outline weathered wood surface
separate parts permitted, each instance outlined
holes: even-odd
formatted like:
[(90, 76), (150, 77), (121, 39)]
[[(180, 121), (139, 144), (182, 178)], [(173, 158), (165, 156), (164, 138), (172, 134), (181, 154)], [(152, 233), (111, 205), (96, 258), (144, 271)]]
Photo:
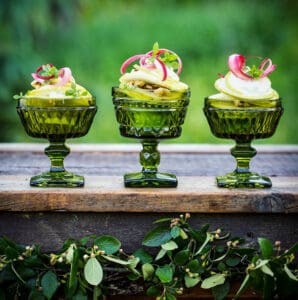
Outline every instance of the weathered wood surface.
[(222, 189), (215, 187), (215, 176), (233, 170), (235, 163), (228, 150), (231, 146), (205, 146), (167, 145), (161, 148), (161, 162), (160, 169), (175, 173), (178, 177), (179, 185), (174, 189), (128, 189), (123, 187), (122, 175), (126, 172), (132, 172), (140, 169), (138, 158), (139, 145), (131, 145), (71, 145), (72, 151), (65, 163), (67, 169), (85, 176), (86, 182), (85, 187), (81, 189), (49, 189), (33, 188), (29, 186), (30, 176), (49, 169), (49, 159), (43, 154), (44, 144), (38, 145), (27, 145), (5, 144), (0, 146), (0, 211), (54, 211), (85, 212), (191, 212), (204, 213), (208, 212), (229, 213), (250, 212), (267, 213), (276, 212), (281, 213), (298, 212), (298, 147), (294, 146), (272, 147), (261, 146), (258, 154), (252, 161), (250, 168), (272, 178), (273, 185), (272, 189)]
[(158, 189), (151, 188), (143, 189), (123, 188), (123, 178), (119, 176), (85, 176), (86, 183), (84, 189), (56, 188), (46, 189), (29, 187), (29, 176), (17, 175), (2, 175), (0, 185), (0, 211), (47, 211), (90, 212), (201, 212), (231, 213), (256, 212), (260, 213), (281, 212), (298, 212), (298, 188), (296, 178), (288, 177), (278, 177), (272, 178), (273, 184), (273, 189), (240, 189), (220, 189), (215, 186), (213, 177), (193, 176), (180, 176), (178, 189)]

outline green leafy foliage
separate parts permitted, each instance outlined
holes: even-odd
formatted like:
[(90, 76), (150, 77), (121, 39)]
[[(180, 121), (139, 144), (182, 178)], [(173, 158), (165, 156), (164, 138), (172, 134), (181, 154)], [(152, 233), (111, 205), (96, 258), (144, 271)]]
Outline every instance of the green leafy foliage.
[(120, 250), (121, 244), (121, 242), (117, 239), (111, 236), (106, 235), (95, 239), (94, 242), (95, 246), (96, 245), (107, 254), (113, 254)]
[(58, 281), (57, 277), (55, 273), (51, 271), (47, 271), (43, 276), (41, 280), (41, 284), (42, 290), (43, 295), (49, 300), (53, 297), (58, 287)]
[(152, 247), (156, 247), (161, 245), (164, 243), (168, 242), (171, 238), (171, 236), (170, 229), (166, 225), (164, 226), (159, 226), (148, 232), (145, 236), (142, 243), (145, 246)]
[(101, 264), (98, 261), (95, 257), (90, 257), (92, 258), (89, 258), (84, 268), (84, 274), (86, 281), (90, 284), (94, 286), (96, 286), (101, 283), (101, 282), (103, 278), (103, 272)]
[(221, 273), (219, 274), (215, 274), (205, 279), (202, 283), (201, 287), (205, 289), (209, 289), (219, 285), (222, 285), (225, 281), (226, 275)]
[[(211, 230), (208, 225), (204, 225), (200, 228), (192, 228), (188, 222), (190, 215), (186, 214), (172, 219), (168, 218), (159, 220), (154, 223), (158, 225), (146, 234), (143, 241), (144, 248), (137, 249), (132, 255), (127, 254), (122, 250), (120, 241), (112, 236), (87, 236), (77, 241), (73, 239), (68, 239), (57, 253), (46, 254), (41, 252), (40, 247), (35, 245), (26, 247), (18, 244), (5, 237), (0, 238), (0, 299), (16, 299), (43, 300), (64, 298), (77, 300), (100, 299), (105, 295), (110, 295), (109, 285), (114, 294), (118, 284), (123, 279), (127, 285), (131, 281), (135, 284), (143, 284), (147, 294), (158, 299), (171, 300), (176, 299), (186, 289), (198, 286), (211, 291), (215, 300), (223, 300), (230, 291), (230, 284), (234, 281), (242, 281), (240, 287), (235, 296), (237, 299), (248, 287), (258, 291), (263, 295), (263, 299), (296, 299), (298, 291), (298, 273), (294, 263), (295, 255), (298, 251), (298, 242), (286, 251), (281, 250), (280, 242), (273, 243), (265, 238), (258, 238), (258, 248), (247, 247), (243, 238), (232, 237), (221, 229)], [(113, 282), (114, 276), (118, 282)], [(150, 248), (147, 253), (146, 247)]]

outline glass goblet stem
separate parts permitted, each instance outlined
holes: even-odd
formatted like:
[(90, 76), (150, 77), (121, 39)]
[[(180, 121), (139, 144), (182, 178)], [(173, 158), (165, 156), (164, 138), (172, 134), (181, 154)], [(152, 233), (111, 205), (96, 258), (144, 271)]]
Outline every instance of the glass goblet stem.
[(160, 154), (157, 148), (159, 142), (156, 140), (144, 140), (143, 142), (142, 140), (142, 145), (143, 149), (140, 153), (140, 162), (143, 168), (142, 169), (142, 173), (156, 173), (160, 162)]
[(63, 172), (65, 171), (64, 164), (64, 158), (70, 153), (70, 149), (65, 144), (65, 140), (58, 141), (54, 141), (50, 140), (50, 145), (45, 149), (45, 153), (49, 158), (51, 162), (50, 172)]
[(249, 173), (249, 166), (251, 159), (251, 158), (255, 156), (257, 152), (255, 148), (251, 147), (251, 142), (249, 141), (250, 142), (244, 141), (246, 142), (238, 141), (236, 139), (236, 145), (231, 149), (231, 153), (234, 158), (236, 159), (237, 165), (235, 172), (238, 173)]

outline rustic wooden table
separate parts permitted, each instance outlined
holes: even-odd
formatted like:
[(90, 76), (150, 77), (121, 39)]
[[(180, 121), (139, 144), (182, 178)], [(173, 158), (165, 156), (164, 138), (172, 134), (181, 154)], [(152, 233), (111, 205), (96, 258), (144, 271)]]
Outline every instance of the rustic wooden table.
[(282, 241), (284, 248), (298, 240), (297, 214), (298, 210), (298, 146), (292, 145), (276, 146), (255, 145), (258, 153), (251, 163), (251, 168), (255, 171), (271, 177), (273, 184), (272, 189), (220, 189), (215, 186), (215, 176), (233, 170), (235, 163), (229, 152), (232, 145), (160, 145), (161, 161), (159, 169), (177, 174), (179, 183), (176, 189), (142, 189), (124, 188), (122, 175), (126, 172), (138, 171), (140, 167), (138, 160), (139, 145), (113, 144), (109, 145), (71, 144), (71, 154), (65, 159), (65, 167), (69, 170), (85, 176), (85, 188), (34, 188), (29, 186), (30, 177), (49, 168), (49, 162), (43, 151), (46, 144), (0, 144), (0, 235), (6, 235), (20, 243), (33, 243), (42, 244), (45, 251), (56, 250), (61, 247), (63, 241), (69, 237), (78, 238), (91, 234), (107, 234), (117, 236), (123, 243), (123, 248), (128, 252), (135, 250), (140, 246), (145, 233), (152, 228), (152, 222), (161, 217), (168, 216), (175, 217), (181, 213), (191, 212), (191, 224), (196, 227), (208, 223), (214, 228), (223, 227), (234, 235), (246, 237), (248, 241), (253, 243), (260, 236)]

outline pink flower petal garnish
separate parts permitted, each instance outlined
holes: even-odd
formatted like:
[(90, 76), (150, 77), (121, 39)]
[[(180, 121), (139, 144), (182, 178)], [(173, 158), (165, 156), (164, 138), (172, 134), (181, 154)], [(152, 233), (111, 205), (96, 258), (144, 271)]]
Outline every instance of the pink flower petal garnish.
[(162, 81), (166, 80), (167, 76), (167, 69), (165, 63), (158, 57), (162, 54), (167, 52), (172, 54), (175, 55), (178, 62), (178, 69), (176, 72), (178, 76), (181, 73), (183, 65), (181, 60), (179, 56), (174, 52), (170, 50), (166, 49), (159, 49), (155, 55), (154, 57), (154, 61), (147, 60), (152, 57), (154, 52), (153, 49), (145, 54), (138, 54), (131, 57), (126, 60), (122, 65), (120, 69), (120, 74), (124, 74), (128, 66), (133, 62), (139, 60), (140, 65), (145, 67), (149, 69), (156, 69), (156, 62), (158, 62), (162, 69), (163, 75)]
[(244, 72), (243, 73), (243, 69), (245, 66), (245, 56), (238, 54), (234, 54), (229, 56), (228, 63), (230, 70), (235, 76), (241, 79), (247, 80), (251, 80), (254, 79), (253, 77), (248, 75)]
[(57, 83), (52, 86), (61, 86), (65, 85), (70, 81), (72, 77), (72, 73), (70, 68), (66, 67), (59, 69), (59, 74)]
[(155, 58), (158, 63), (159, 63), (161, 67), (163, 72), (163, 76), (162, 81), (166, 80), (167, 76), (167, 69), (164, 63), (157, 57)]
[(136, 55), (135, 55), (129, 58), (125, 61), (124, 62), (121, 67), (120, 70), (121, 74), (124, 74), (126, 70), (127, 67), (133, 62), (140, 59), (145, 55), (143, 54), (138, 54)]
[(40, 66), (36, 69), (35, 73), (33, 73), (31, 74), (34, 80), (41, 83), (46, 80), (47, 80), (51, 79), (55, 77), (55, 75), (43, 76), (38, 73), (43, 70), (43, 67), (49, 65), (51, 67), (55, 66), (52, 64), (45, 64)]
[[(168, 49), (162, 48), (163, 49), (159, 49), (156, 55), (156, 57), (160, 56), (163, 53), (167, 52), (172, 54), (176, 56), (178, 63), (178, 71), (177, 69), (176, 73), (178, 76), (181, 72), (183, 67), (182, 60), (180, 58), (175, 52)], [(145, 54), (148, 55), (152, 56), (153, 54), (153, 50), (150, 51)]]
[[(273, 65), (271, 59), (267, 58), (265, 59), (261, 62), (261, 63), (259, 67), (259, 69), (263, 71), (262, 76), (261, 74), (260, 78), (263, 78), (267, 76), (275, 70), (277, 66), (274, 63)], [(268, 65), (264, 71), (264, 67), (267, 65), (268, 63)]]

